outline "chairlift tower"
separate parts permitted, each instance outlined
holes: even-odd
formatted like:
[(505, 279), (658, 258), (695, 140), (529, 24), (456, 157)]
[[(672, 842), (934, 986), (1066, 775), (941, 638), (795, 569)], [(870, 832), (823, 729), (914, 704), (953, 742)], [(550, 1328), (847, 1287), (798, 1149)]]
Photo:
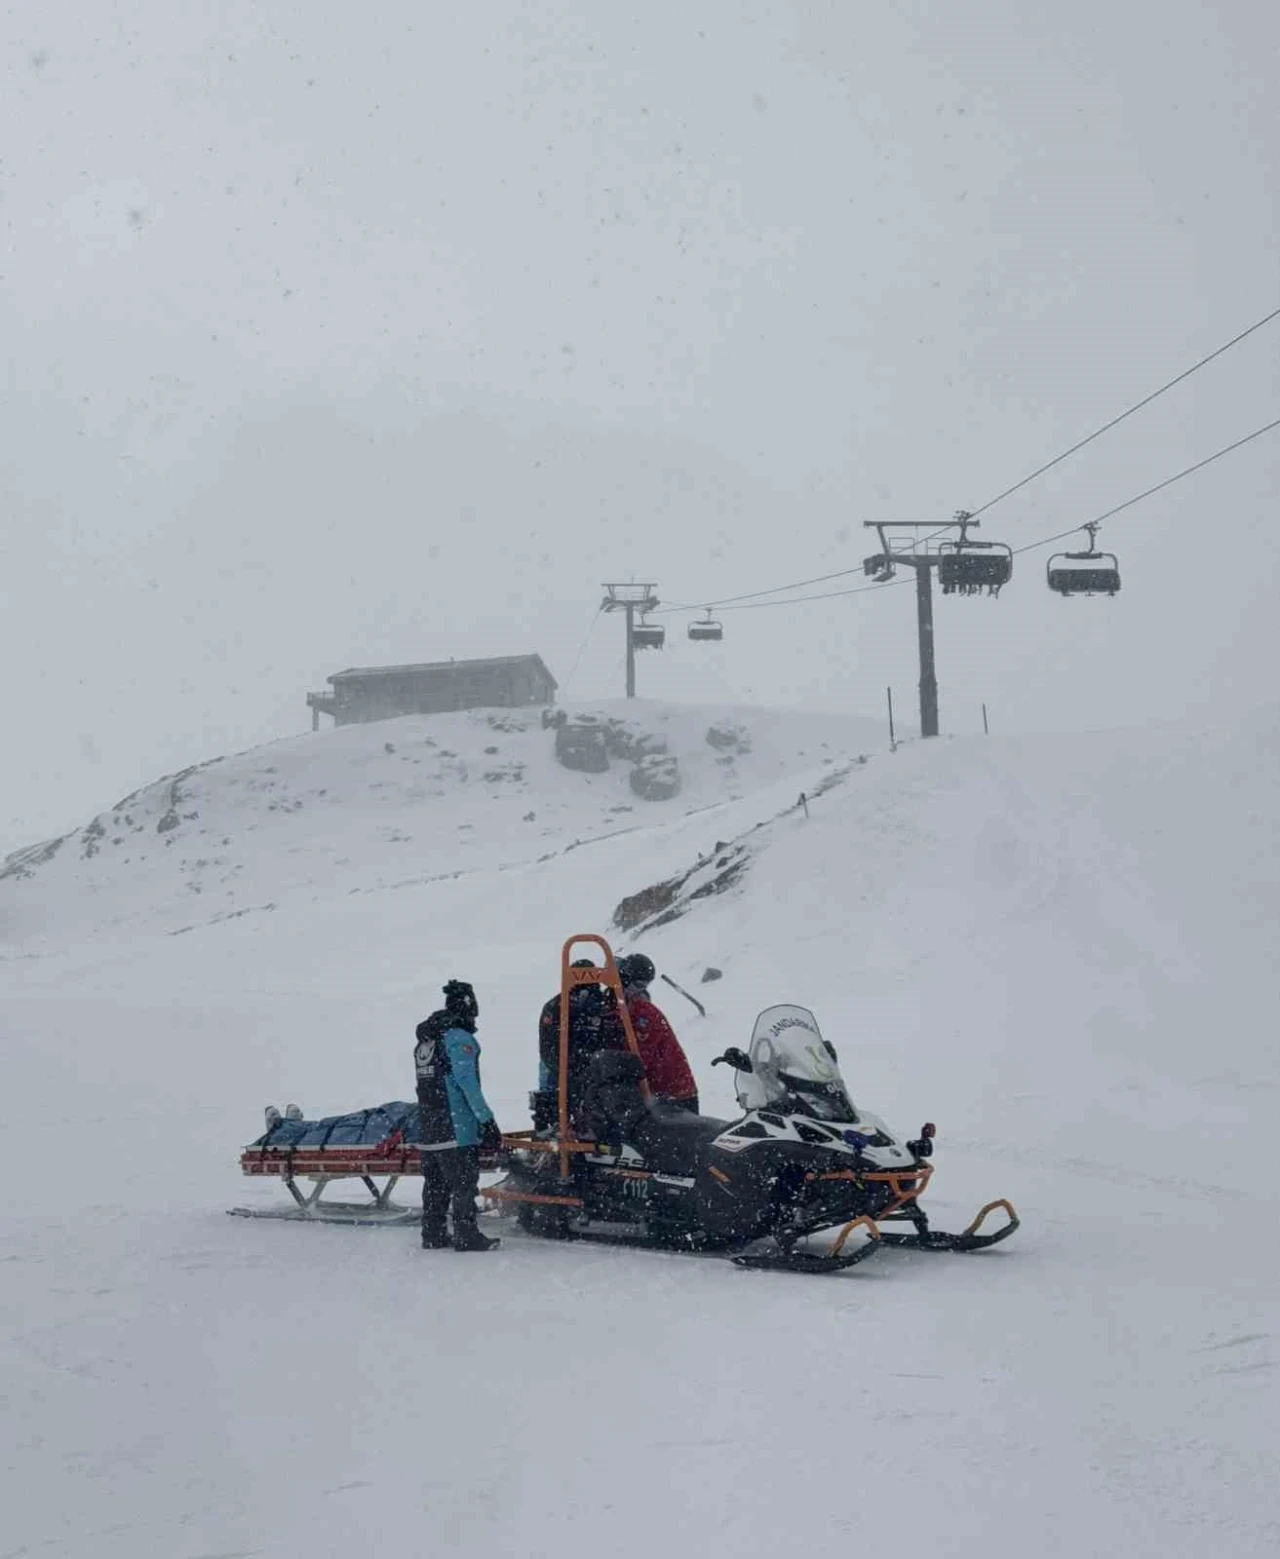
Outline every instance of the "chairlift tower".
[(1012, 573), (1012, 553), (1001, 543), (980, 542), (967, 534), (980, 523), (963, 509), (945, 526), (932, 528), (935, 535), (946, 529), (958, 531), (958, 537), (941, 543), (936, 550), (893, 550), (885, 532), (892, 530), (920, 530), (922, 522), (864, 522), (864, 527), (877, 530), (882, 551), (864, 560), (864, 573), (880, 582), (892, 579), (898, 564), (915, 569), (920, 671), (919, 689), (921, 737), (934, 737), (939, 734), (937, 686), (934, 645), (932, 572), (938, 569), (945, 593), (996, 594)]
[[(642, 619), (660, 605), (655, 583), (604, 583), (605, 596), (600, 607), (605, 612), (625, 612), (626, 646), (626, 698), (634, 698), (636, 693), (635, 672), (635, 656), (637, 649), (663, 648), (665, 640), (665, 628), (647, 623)], [(636, 622), (636, 613), (640, 613), (641, 623)]]

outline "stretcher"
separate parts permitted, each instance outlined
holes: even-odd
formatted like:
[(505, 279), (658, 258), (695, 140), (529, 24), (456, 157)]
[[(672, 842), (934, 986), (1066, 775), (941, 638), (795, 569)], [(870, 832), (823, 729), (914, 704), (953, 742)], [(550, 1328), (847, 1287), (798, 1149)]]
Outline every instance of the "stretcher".
[[(291, 1195), (292, 1205), (233, 1207), (230, 1214), (243, 1217), (352, 1224), (401, 1226), (418, 1222), (421, 1210), (391, 1200), (398, 1181), (405, 1176), (421, 1176), (416, 1104), (395, 1102), (315, 1121), (281, 1119), (241, 1152), (240, 1167), (244, 1176), (279, 1178)], [(367, 1201), (328, 1200), (325, 1194), (334, 1182), (358, 1179), (368, 1193)]]

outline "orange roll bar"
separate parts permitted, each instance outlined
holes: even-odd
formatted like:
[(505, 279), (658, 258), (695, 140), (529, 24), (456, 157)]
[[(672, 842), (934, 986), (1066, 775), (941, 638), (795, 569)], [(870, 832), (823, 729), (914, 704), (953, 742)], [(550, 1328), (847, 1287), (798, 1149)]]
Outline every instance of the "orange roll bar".
[[(569, 995), (573, 989), (586, 985), (605, 985), (613, 991), (628, 1047), (638, 1058), (640, 1053), (613, 952), (609, 944), (601, 935), (586, 933), (568, 938), (562, 946), (558, 1068), (558, 1127), (561, 1180), (570, 1179), (571, 1125), (569, 1117), (568, 1072), (570, 1027), (569, 1020)], [(579, 944), (590, 944), (604, 954), (604, 967), (594, 965), (588, 968), (573, 968), (572, 953)], [(642, 1095), (648, 1101), (651, 1096), (647, 1081), (641, 1080)]]

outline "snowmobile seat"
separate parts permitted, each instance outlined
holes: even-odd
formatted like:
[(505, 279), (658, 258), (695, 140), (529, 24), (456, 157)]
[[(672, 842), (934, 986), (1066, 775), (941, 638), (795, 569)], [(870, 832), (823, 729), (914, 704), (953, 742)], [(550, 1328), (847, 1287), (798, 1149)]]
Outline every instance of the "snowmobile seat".
[(677, 1105), (654, 1100), (630, 1128), (627, 1139), (644, 1157), (648, 1166), (659, 1173), (682, 1176), (693, 1176), (704, 1165), (706, 1147), (728, 1128), (729, 1122), (693, 1114)]
[(692, 1114), (686, 1109), (658, 1100), (646, 1103), (640, 1088), (645, 1074), (641, 1059), (630, 1051), (606, 1051), (591, 1059), (588, 1112), (599, 1127), (598, 1134), (607, 1138), (613, 1130), (641, 1153), (652, 1168), (659, 1172), (683, 1176), (695, 1173), (701, 1164), (703, 1147), (726, 1129), (727, 1122)]

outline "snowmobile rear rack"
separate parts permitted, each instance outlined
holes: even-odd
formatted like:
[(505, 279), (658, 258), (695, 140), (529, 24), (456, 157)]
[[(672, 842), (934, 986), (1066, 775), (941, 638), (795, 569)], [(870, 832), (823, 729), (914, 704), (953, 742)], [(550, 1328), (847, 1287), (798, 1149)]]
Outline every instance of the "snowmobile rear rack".
[(563, 1143), (555, 1138), (549, 1138), (528, 1130), (502, 1133), (503, 1147), (507, 1149), (517, 1148), (525, 1151), (540, 1152), (594, 1153), (598, 1152), (598, 1144), (572, 1140)]
[(585, 1205), (581, 1197), (569, 1195), (552, 1195), (519, 1191), (513, 1191), (501, 1186), (496, 1186), (481, 1189), (479, 1194), (486, 1199), (499, 1202), (511, 1202), (529, 1205), (581, 1208)]

